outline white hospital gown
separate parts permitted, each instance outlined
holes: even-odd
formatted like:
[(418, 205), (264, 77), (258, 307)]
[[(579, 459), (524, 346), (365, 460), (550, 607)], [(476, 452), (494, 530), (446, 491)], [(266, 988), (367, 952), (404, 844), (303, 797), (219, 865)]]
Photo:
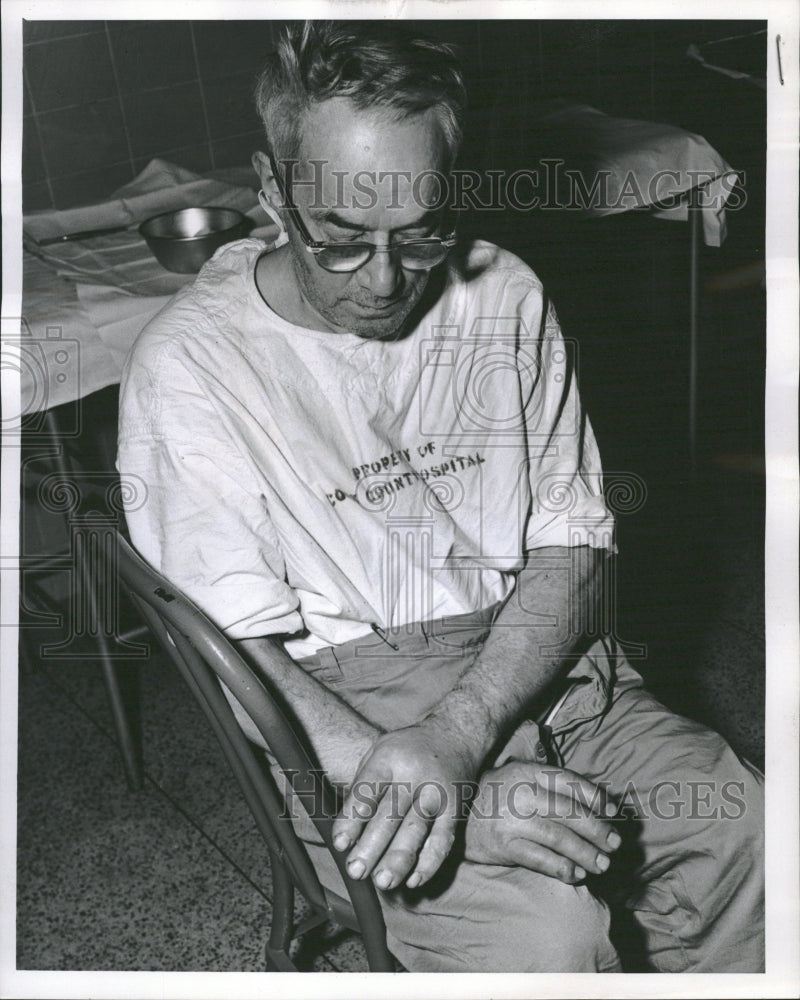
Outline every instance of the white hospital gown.
[(581, 545), (612, 548), (613, 520), (603, 500), (600, 461), (591, 428), (580, 408), (572, 356), (535, 275), (517, 258), (487, 243), (474, 244), (462, 260), (451, 261), (443, 293), (405, 338), (389, 342), (309, 330), (287, 323), (267, 306), (256, 289), (253, 268), (265, 245), (248, 239), (224, 247), (189, 286), (144, 329), (129, 359), (122, 383), (118, 466), (123, 476), (139, 476), (147, 488), (146, 503), (126, 513), (132, 539), (142, 554), (235, 639), (293, 632), (286, 649), (296, 658), (380, 628), (483, 609), (507, 597), (527, 548)]

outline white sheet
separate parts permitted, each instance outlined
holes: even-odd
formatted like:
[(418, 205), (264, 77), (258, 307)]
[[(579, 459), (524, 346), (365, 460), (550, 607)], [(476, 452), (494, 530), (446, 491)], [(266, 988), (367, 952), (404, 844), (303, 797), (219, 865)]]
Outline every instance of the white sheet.
[[(155, 158), (134, 180), (96, 204), (65, 210), (45, 210), (24, 217), (25, 257), (23, 299), (23, 337), (30, 338), (29, 353), (37, 362), (21, 366), (22, 396), (25, 413), (68, 402), (119, 381), (125, 358), (138, 333), (178, 289), (194, 279), (194, 275), (178, 275), (164, 269), (154, 258), (136, 228), (144, 220), (158, 213), (194, 205), (217, 205), (239, 209), (255, 221), (253, 234), (270, 241), (278, 232), (258, 204), (255, 189), (217, 176), (204, 177), (165, 161)], [(40, 247), (38, 241), (62, 234), (122, 225), (133, 227), (125, 232)], [(65, 368), (57, 359), (66, 350), (70, 359)], [(235, 171), (237, 181), (243, 172)]]
[[(704, 240), (707, 245), (719, 247), (726, 237), (726, 207), (737, 179), (737, 173), (703, 137), (668, 124), (613, 117), (585, 104), (554, 101), (541, 105), (533, 114), (531, 129), (537, 152), (541, 160), (564, 160), (560, 176), (552, 164), (550, 176), (559, 176), (558, 190), (548, 195), (557, 195), (560, 207), (566, 208), (571, 188), (567, 174), (570, 170), (580, 172), (586, 190), (591, 191), (593, 180), (602, 173), (604, 184), (599, 197), (584, 199), (583, 205), (573, 207), (587, 217), (600, 217), (651, 206), (658, 217), (682, 221), (688, 218), (688, 191), (699, 188)], [(669, 207), (660, 207), (657, 202), (677, 201)]]

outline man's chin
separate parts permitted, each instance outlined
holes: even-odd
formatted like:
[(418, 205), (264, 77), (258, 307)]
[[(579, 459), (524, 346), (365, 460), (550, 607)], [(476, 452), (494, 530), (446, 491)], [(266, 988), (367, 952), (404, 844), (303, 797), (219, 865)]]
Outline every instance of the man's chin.
[(382, 340), (397, 339), (405, 332), (408, 320), (406, 315), (399, 319), (384, 319), (377, 321), (373, 319), (362, 319), (351, 322), (348, 329), (353, 334), (363, 339)]
[(339, 328), (364, 339), (380, 340), (397, 338), (404, 333), (408, 324), (415, 302), (403, 302), (392, 310), (372, 310), (353, 304), (339, 310), (336, 322)]

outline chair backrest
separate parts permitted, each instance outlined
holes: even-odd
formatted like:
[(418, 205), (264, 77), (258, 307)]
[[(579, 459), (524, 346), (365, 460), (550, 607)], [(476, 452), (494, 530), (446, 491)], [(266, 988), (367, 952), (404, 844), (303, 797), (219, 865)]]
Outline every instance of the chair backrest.
[[(396, 965), (386, 945), (385, 924), (375, 888), (371, 882), (350, 879), (341, 853), (333, 850), (331, 829), (338, 805), (336, 792), (311, 758), (260, 677), (207, 616), (140, 557), (123, 536), (117, 533), (118, 573), (122, 582), (170, 659), (175, 664), (208, 719), (243, 792), (268, 849), (273, 877), (273, 918), (267, 949), (267, 966), (284, 971), (295, 971), (287, 951), (292, 939), (328, 919), (361, 933), (370, 971), (395, 971)], [(336, 862), (349, 896), (349, 900), (323, 888), (289, 817), (288, 805), (264, 763), (262, 754), (243, 734), (219, 683), (223, 683), (243, 707), (265, 741)], [(315, 915), (298, 927), (293, 918), (294, 890), (298, 889), (311, 906)]]

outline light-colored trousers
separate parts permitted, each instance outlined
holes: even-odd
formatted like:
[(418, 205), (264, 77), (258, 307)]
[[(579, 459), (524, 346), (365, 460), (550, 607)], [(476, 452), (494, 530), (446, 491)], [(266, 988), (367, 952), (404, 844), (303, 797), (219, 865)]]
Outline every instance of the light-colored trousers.
[[(569, 674), (569, 692), (544, 726), (529, 720), (517, 728), (498, 760), (539, 760), (545, 748), (551, 763), (568, 768), (604, 787), (621, 806), (615, 825), (624, 838), (608, 872), (576, 888), (523, 868), (476, 864), (452, 857), (429, 884), (413, 891), (403, 888), (380, 893), (391, 950), (408, 971), (543, 972), (621, 971), (760, 972), (764, 964), (763, 778), (757, 770), (739, 759), (719, 734), (666, 709), (642, 688), (642, 681), (609, 638), (596, 641)], [(375, 635), (321, 651), (301, 662), (305, 669), (376, 724), (393, 730), (418, 720), (451, 688), (480, 652), (494, 609), (471, 616), (401, 629), (388, 635), (396, 650)], [(334, 860), (309, 837), (309, 852), (325, 886), (344, 892)]]

